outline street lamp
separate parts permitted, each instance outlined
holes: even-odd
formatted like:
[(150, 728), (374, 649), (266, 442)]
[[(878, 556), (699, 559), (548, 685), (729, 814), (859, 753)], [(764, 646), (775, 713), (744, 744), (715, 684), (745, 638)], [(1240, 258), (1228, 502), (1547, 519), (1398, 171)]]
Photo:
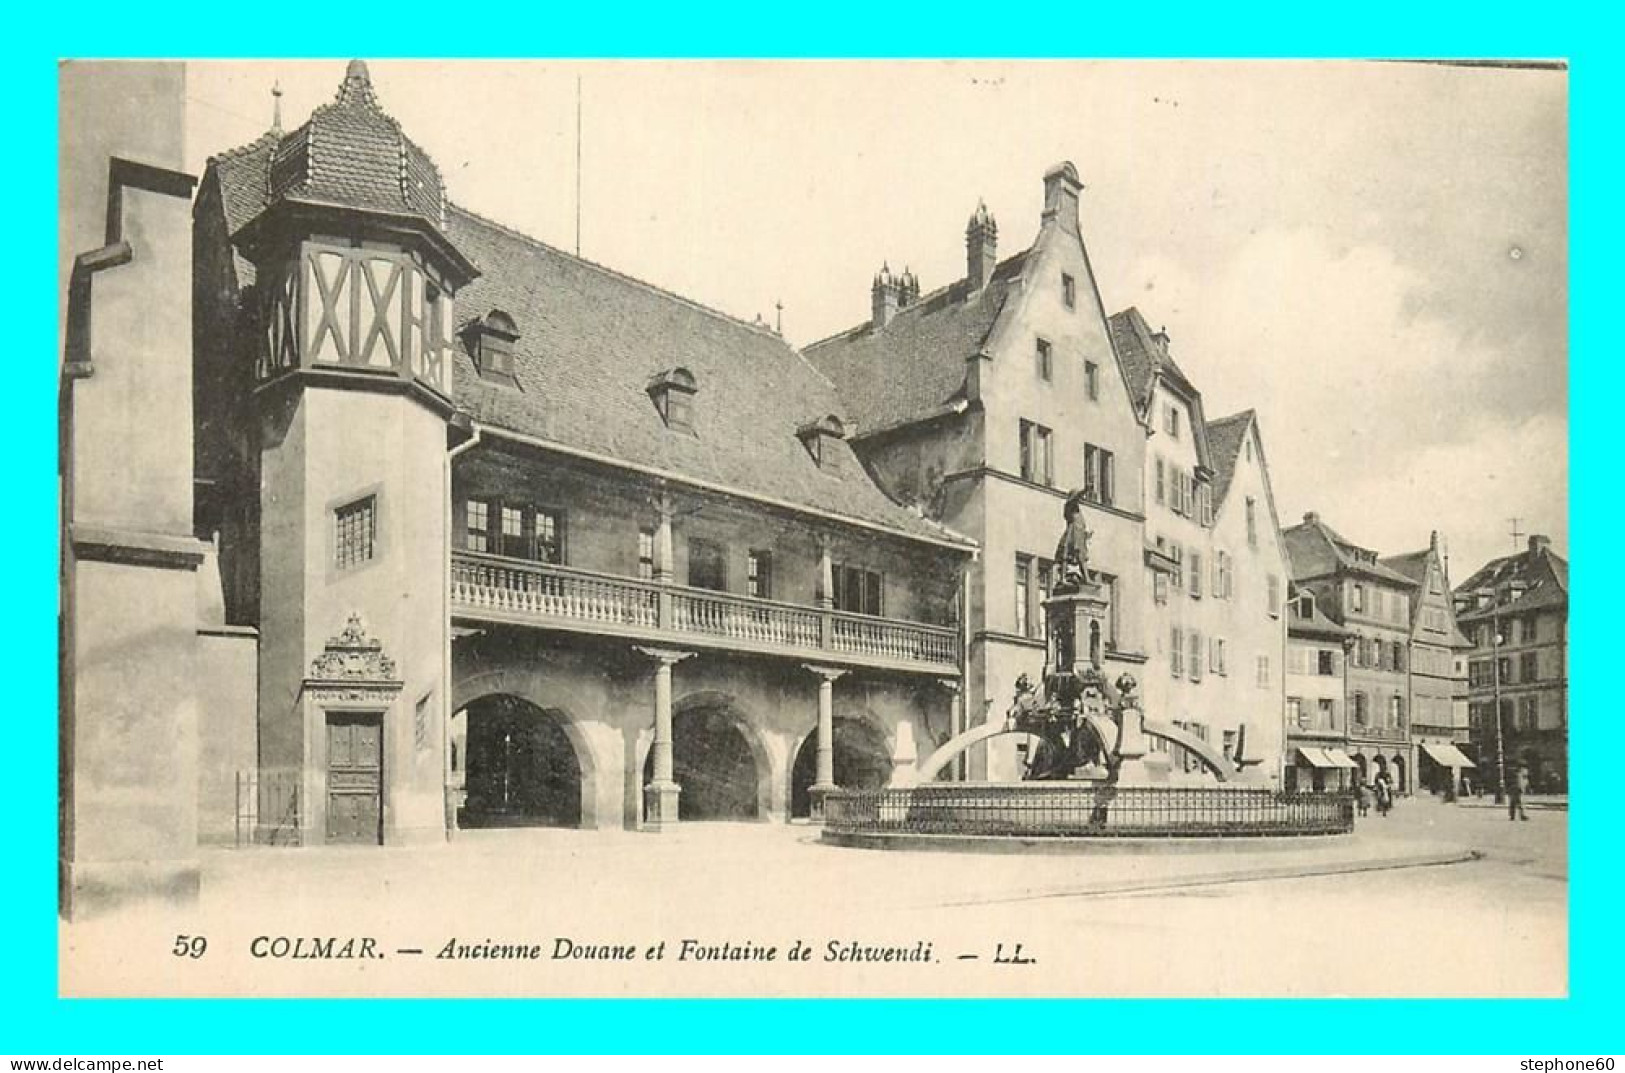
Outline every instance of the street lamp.
[(1505, 803), (1506, 772), (1504, 736), (1500, 689), (1499, 649), (1504, 640), (1500, 632), (1498, 616), (1492, 619), (1492, 665), (1493, 677), (1492, 682), (1496, 737), (1498, 778), (1494, 801), (1498, 804)]

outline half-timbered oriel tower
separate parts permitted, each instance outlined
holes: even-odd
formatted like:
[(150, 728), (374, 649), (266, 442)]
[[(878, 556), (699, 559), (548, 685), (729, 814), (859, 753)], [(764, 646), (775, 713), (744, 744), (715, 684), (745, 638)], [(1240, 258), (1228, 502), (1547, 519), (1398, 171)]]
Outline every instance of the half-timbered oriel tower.
[(378, 106), (365, 63), (352, 62), (336, 97), (291, 133), (274, 130), (241, 152), (269, 156), (262, 204), (229, 236), (238, 254), (252, 264), (252, 287), (238, 305), (255, 330), (242, 332), (256, 352), (234, 355), (239, 368), (251, 368), (234, 464), (219, 465), (223, 486), (213, 497), (228, 533), (237, 508), (258, 512), (239, 537), (254, 548), (221, 549), (228, 574), (257, 559), (257, 581), (247, 581), (260, 632), (257, 719), (261, 827), (276, 830), (281, 811), (296, 810), (300, 842), (404, 842), (443, 838), (447, 629), (445, 582), (453, 293), (477, 273), (445, 235), (445, 193), (437, 167)]

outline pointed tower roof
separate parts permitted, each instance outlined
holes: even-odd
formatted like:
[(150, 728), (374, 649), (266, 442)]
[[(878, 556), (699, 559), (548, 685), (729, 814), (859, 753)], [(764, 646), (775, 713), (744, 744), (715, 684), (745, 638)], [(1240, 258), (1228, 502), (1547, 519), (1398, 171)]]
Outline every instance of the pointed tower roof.
[(352, 60), (333, 100), (315, 110), (305, 122), (287, 134), (279, 130), (279, 119), (253, 143), (210, 157), (209, 167), (222, 184), (229, 232), (238, 249), (252, 259), (255, 246), (286, 232), (285, 222), (294, 219), (351, 232), (360, 221), (433, 250), (441, 259), (454, 286), (478, 275), (480, 270), (457, 250), (447, 236), (447, 198), (441, 173), (427, 153), (404, 134), (399, 123), (381, 108), (364, 61)]
[(441, 229), (445, 223), (445, 192), (440, 172), (426, 153), (404, 134), (399, 123), (381, 108), (364, 61), (351, 60), (334, 100), (318, 108), (305, 123), (283, 137), (272, 157), (267, 190), (269, 203), (290, 199), (417, 214)]

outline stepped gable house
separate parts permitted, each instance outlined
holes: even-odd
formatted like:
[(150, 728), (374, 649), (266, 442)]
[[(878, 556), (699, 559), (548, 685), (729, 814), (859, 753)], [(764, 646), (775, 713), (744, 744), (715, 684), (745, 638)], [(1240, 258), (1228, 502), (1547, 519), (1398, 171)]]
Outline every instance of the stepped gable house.
[(511, 231), (453, 204), (435, 164), (382, 108), (363, 63), (352, 62), (333, 100), (292, 131), (276, 130), (210, 160), (195, 207), (197, 533), (216, 543), (224, 617), (259, 631), (254, 753), (234, 760), (257, 773), (256, 835), (264, 841), (397, 843), (442, 837), (448, 824), (666, 825), (680, 818), (779, 818), (812, 810), (830, 786), (881, 786), (956, 729), (963, 662), (960, 596), (974, 543), (885, 495), (855, 456), (849, 427), (873, 428), (874, 412), (844, 409), (830, 380), (776, 335)]
[[(1129, 672), (1143, 684), (1149, 708), (1262, 761), (1247, 767), (1247, 777), (1279, 784), (1283, 634), (1278, 605), (1284, 570), (1255, 422), (1243, 414), (1223, 427), (1228, 458), (1217, 467), (1209, 455), (1199, 397), (1133, 311), (1108, 320), (1080, 228), (1081, 177), (1070, 162), (1046, 171), (1039, 231), (1029, 246), (1001, 260), (997, 220), (981, 203), (966, 221), (964, 277), (925, 293), (911, 272), (884, 265), (871, 281), (869, 317), (861, 324), (807, 347), (807, 357), (834, 381), (853, 423), (848, 438), (869, 470), (890, 495), (978, 542), (982, 551), (969, 576), (967, 671), (969, 723), (1002, 718), (1020, 674), (1036, 676), (1045, 658), (1045, 615), (1063, 504), (1071, 491), (1081, 492), (1085, 522), (1091, 531), (1090, 561), (1108, 604), (1102, 664), (1109, 681)], [(1018, 779), (1022, 764), (1015, 740), (995, 738), (969, 758), (968, 775), (1000, 780)], [(1177, 609), (1171, 605), (1169, 578), (1181, 568), (1176, 551), (1147, 537), (1153, 530), (1193, 549), (1198, 574), (1180, 576)], [(1231, 570), (1220, 590), (1209, 590), (1206, 572), (1222, 551)], [(1177, 432), (1152, 410), (1153, 397), (1179, 412)], [(1166, 480), (1154, 499), (1149, 469), (1160, 456)], [(1144, 346), (1123, 346), (1123, 329), (1144, 331)], [(1169, 757), (1165, 771), (1183, 778), (1186, 757)], [(1273, 602), (1265, 579), (1273, 570), (1278, 584)], [(1226, 489), (1215, 496), (1212, 481), (1222, 473)], [(1208, 667), (1220, 668), (1197, 686)]]
[[(1282, 751), (1285, 633), (1282, 615), (1286, 566), (1258, 420), (1252, 410), (1209, 421), (1199, 392), (1173, 358), (1168, 333), (1152, 331), (1138, 309), (1131, 308), (1111, 317), (1112, 339), (1135, 391), (1136, 404), (1150, 430), (1143, 475), (1146, 494), (1144, 552), (1152, 656), (1144, 691), (1148, 707), (1264, 778), (1276, 779)], [(1196, 758), (1173, 751), (1171, 769), (1201, 777)]]
[(1418, 784), (1434, 793), (1451, 796), (1462, 781), (1462, 776), (1476, 765), (1458, 746), (1466, 746), (1469, 738), (1468, 686), (1460, 670), (1461, 656), (1473, 646), (1457, 627), (1439, 534), (1434, 531), (1426, 548), (1381, 559), (1382, 564), (1412, 579), (1409, 703), (1412, 737), (1417, 748)]

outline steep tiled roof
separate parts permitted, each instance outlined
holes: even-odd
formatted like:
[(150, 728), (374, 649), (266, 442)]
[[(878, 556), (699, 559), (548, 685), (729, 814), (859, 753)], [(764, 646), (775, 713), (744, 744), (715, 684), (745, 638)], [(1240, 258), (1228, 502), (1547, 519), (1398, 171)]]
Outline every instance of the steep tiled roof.
[[(447, 211), (447, 233), (455, 245), (478, 265), (483, 275), (456, 295), (461, 321), (500, 309), (514, 319), (520, 335), (512, 351), (517, 388), (480, 377), (469, 356), (458, 347), (454, 367), (455, 399), (475, 421), (589, 453), (815, 509), (938, 541), (969, 542), (892, 501), (874, 485), (844, 441), (834, 441), (843, 458), (835, 471), (820, 468), (796, 436), (807, 421), (840, 411), (834, 386), (780, 337), (533, 240), (453, 205)], [(652, 376), (685, 368), (697, 382), (692, 433), (667, 428), (647, 390)]]
[[(1457, 616), (1460, 622), (1474, 621), (1494, 615), (1505, 615), (1565, 606), (1569, 598), (1568, 561), (1544, 545), (1538, 545), (1513, 555), (1493, 559), (1455, 590), (1458, 595), (1469, 595), (1484, 592), (1491, 595), (1491, 604), (1462, 612)], [(1515, 583), (1524, 588), (1518, 597), (1509, 598), (1506, 592)]]
[(981, 351), (1002, 309), (1013, 281), (1019, 279), (1026, 258), (1025, 251), (998, 264), (987, 287), (972, 295), (963, 280), (939, 289), (898, 311), (884, 328), (875, 331), (869, 322), (806, 347), (806, 356), (839, 387), (855, 437), (870, 434), (941, 414), (964, 396), (967, 361)]
[(1419, 585), (1426, 579), (1431, 549), (1423, 549), (1419, 551), (1383, 557), (1379, 560), (1381, 564), (1405, 576)]
[(1298, 610), (1299, 604), (1305, 593), (1293, 592), (1288, 610), (1288, 635), (1339, 637), (1346, 636), (1350, 632), (1327, 617), (1310, 594), (1308, 602), (1312, 613), (1307, 619), (1299, 615)]
[(1142, 411), (1148, 405), (1155, 376), (1159, 372), (1170, 376), (1189, 389), (1190, 382), (1174, 360), (1153, 338), (1151, 329), (1137, 308), (1131, 307), (1110, 317), (1108, 322), (1111, 340), (1124, 370), (1135, 405)]
[[(516, 386), (481, 378), (464, 349), (456, 347), (453, 371), (454, 402), (480, 423), (537, 441), (888, 529), (904, 535), (971, 547), (973, 542), (893, 502), (872, 482), (844, 440), (823, 446), (840, 454), (841, 466), (821, 469), (797, 437), (797, 428), (841, 411), (833, 384), (777, 335), (565, 253), (441, 200), (437, 171), (380, 111), (362, 69), (353, 64), (338, 97), (291, 136), (273, 130), (247, 145), (211, 158), (229, 233), (235, 234), (267, 208), (275, 191), (354, 207), (425, 216), (484, 274), (455, 295), (459, 325), (499, 309), (514, 319), (520, 336), (512, 346)], [(667, 428), (648, 391), (651, 377), (685, 368), (697, 382), (692, 433)], [(302, 141), (315, 131), (314, 166)], [(238, 256), (243, 284), (251, 280), (251, 267)], [(341, 145), (350, 150), (342, 166), (331, 158)]]
[(365, 63), (353, 60), (334, 100), (316, 109), (307, 122), (282, 138), (272, 154), (268, 177), (270, 201), (292, 198), (359, 208), (417, 214), (439, 227), (443, 222), (445, 195), (439, 171), (425, 152), (406, 137), (397, 121), (383, 111), (375, 96)]
[(1208, 422), (1206, 430), (1214, 474), (1213, 484), (1215, 508), (1222, 506), (1234, 477), (1237, 461), (1249, 427), (1254, 417), (1254, 411), (1250, 409), (1234, 415)]
[(1341, 570), (1410, 587), (1414, 584), (1409, 577), (1367, 557), (1370, 553), (1342, 537), (1311, 513), (1301, 524), (1283, 530), (1282, 535), (1294, 578), (1305, 579), (1327, 575)]

